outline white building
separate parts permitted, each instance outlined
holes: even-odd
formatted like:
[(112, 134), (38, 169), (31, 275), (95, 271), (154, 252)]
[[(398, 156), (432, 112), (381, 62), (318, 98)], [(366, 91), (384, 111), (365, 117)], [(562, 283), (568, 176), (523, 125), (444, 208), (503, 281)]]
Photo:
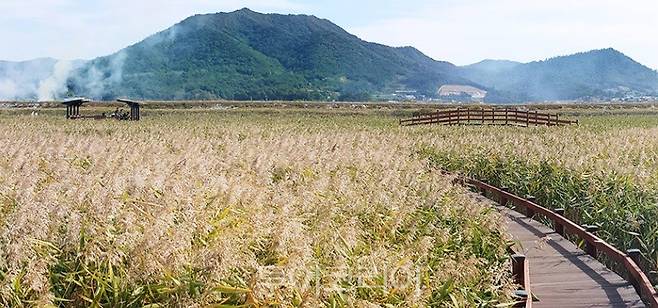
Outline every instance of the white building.
[(444, 85), (439, 88), (438, 92), (439, 96), (445, 97), (446, 96), (461, 96), (466, 95), (470, 97), (475, 100), (482, 100), (487, 96), (487, 91), (472, 86), (462, 85)]

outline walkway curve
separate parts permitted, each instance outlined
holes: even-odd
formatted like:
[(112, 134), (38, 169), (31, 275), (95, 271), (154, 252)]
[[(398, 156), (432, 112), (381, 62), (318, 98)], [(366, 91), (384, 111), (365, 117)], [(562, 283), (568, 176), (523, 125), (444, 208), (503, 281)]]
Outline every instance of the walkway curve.
[(628, 282), (577, 247), (572, 243), (556, 233), (550, 228), (515, 211), (505, 208), (500, 208), (501, 213), (505, 216), (508, 231), (517, 242), (516, 250), (524, 253), (529, 263), (532, 294), (540, 301), (533, 303), (533, 307), (645, 307), (634, 287)]
[(598, 261), (550, 228), (509, 208), (498, 205), (481, 195), (476, 195), (478, 199), (491, 205), (497, 209), (505, 219), (506, 228), (516, 244), (514, 250), (525, 255), (530, 268), (530, 281), (532, 296), (536, 298), (532, 307), (646, 307), (633, 286), (617, 274), (608, 269)]

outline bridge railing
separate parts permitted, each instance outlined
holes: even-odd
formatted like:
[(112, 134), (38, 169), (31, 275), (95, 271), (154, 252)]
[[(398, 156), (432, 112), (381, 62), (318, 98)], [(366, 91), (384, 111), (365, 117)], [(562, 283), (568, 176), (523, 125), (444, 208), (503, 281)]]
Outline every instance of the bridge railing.
[(461, 178), (461, 182), (474, 186), (484, 193), (488, 193), (498, 199), (499, 203), (504, 206), (509, 203), (522, 210), (527, 217), (534, 218), (539, 215), (552, 222), (555, 232), (563, 236), (576, 236), (585, 242), (585, 252), (594, 258), (603, 258), (613, 263), (617, 270), (621, 270), (628, 280), (635, 288), (642, 299), (651, 307), (658, 307), (658, 293), (647, 275), (642, 271), (640, 263), (641, 252), (636, 249), (627, 250), (626, 254), (595, 235), (598, 228), (594, 226), (581, 226), (565, 217), (562, 209), (551, 210), (537, 204), (531, 196), (524, 198), (515, 195), (502, 188), (498, 188), (475, 179)]
[(543, 113), (538, 111), (519, 110), (514, 108), (493, 108), (489, 109), (481, 108), (458, 108), (450, 110), (443, 110), (428, 114), (415, 116), (409, 119), (404, 119), (400, 120), (400, 125), (405, 126), (410, 126), (431, 124), (450, 125), (512, 125), (529, 127), (530, 126), (558, 126), (578, 124), (578, 120), (570, 120), (560, 119), (560, 115), (556, 114)]

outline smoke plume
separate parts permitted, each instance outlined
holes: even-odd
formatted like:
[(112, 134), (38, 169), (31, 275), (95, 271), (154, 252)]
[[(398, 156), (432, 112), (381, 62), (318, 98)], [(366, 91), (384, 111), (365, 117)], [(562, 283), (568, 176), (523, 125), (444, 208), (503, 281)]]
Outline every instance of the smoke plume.
[(55, 65), (52, 74), (44, 80), (40, 81), (37, 91), (38, 101), (52, 101), (62, 96), (66, 91), (66, 83), (74, 67), (73, 61), (58, 61)]
[(125, 50), (110, 56), (87, 62), (83, 61), (68, 61), (64, 60), (58, 61), (51, 59), (43, 59), (21, 62), (0, 62), (0, 100), (9, 101), (51, 101), (65, 98), (67, 95), (84, 96), (94, 99), (101, 99), (113, 90), (114, 86), (120, 84), (123, 78), (123, 67), (128, 54)]

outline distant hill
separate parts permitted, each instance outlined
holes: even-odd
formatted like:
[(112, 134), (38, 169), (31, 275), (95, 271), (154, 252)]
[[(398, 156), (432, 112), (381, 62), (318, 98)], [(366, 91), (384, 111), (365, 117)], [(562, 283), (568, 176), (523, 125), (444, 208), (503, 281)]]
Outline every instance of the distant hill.
[(463, 77), (497, 90), (501, 92), (513, 94), (517, 99), (538, 101), (553, 100), (567, 100), (587, 98), (610, 98), (627, 96), (658, 95), (658, 73), (616, 50), (609, 48), (560, 57), (523, 64), (507, 61), (486, 61), (467, 66), (461, 68)]
[(304, 15), (261, 14), (244, 9), (236, 12), (193, 16), (172, 27), (113, 55), (96, 59), (75, 73), (69, 83), (71, 92), (80, 95), (107, 98), (122, 96), (155, 99), (214, 99), (219, 98), (243, 100), (256, 99), (327, 99), (362, 100), (375, 93), (391, 93), (397, 90), (414, 90), (424, 95), (433, 96), (441, 85), (448, 83), (473, 84), (456, 73), (457, 67), (449, 63), (433, 60), (412, 47), (394, 48), (364, 41), (326, 20)]
[[(60, 61), (48, 58), (22, 62), (0, 62), (0, 100), (47, 100), (72, 96), (86, 96), (91, 98), (109, 100), (119, 97), (156, 100), (195, 99), (270, 100), (338, 100), (349, 101), (422, 97), (461, 101), (475, 99), (493, 103), (507, 103), (533, 101), (620, 98), (658, 96), (658, 74), (614, 49), (603, 49), (528, 63), (500, 60), (487, 60), (460, 68), (448, 62), (434, 60), (413, 47), (391, 47), (362, 40), (327, 20), (305, 15), (263, 14), (243, 9), (235, 12), (192, 16), (169, 28), (114, 54), (87, 61)], [(441, 94), (439, 88), (450, 85)]]
[(524, 63), (514, 61), (506, 60), (497, 60), (487, 59), (480, 62), (462, 67), (464, 68), (480, 72), (491, 73), (497, 73), (509, 70), (523, 64)]

